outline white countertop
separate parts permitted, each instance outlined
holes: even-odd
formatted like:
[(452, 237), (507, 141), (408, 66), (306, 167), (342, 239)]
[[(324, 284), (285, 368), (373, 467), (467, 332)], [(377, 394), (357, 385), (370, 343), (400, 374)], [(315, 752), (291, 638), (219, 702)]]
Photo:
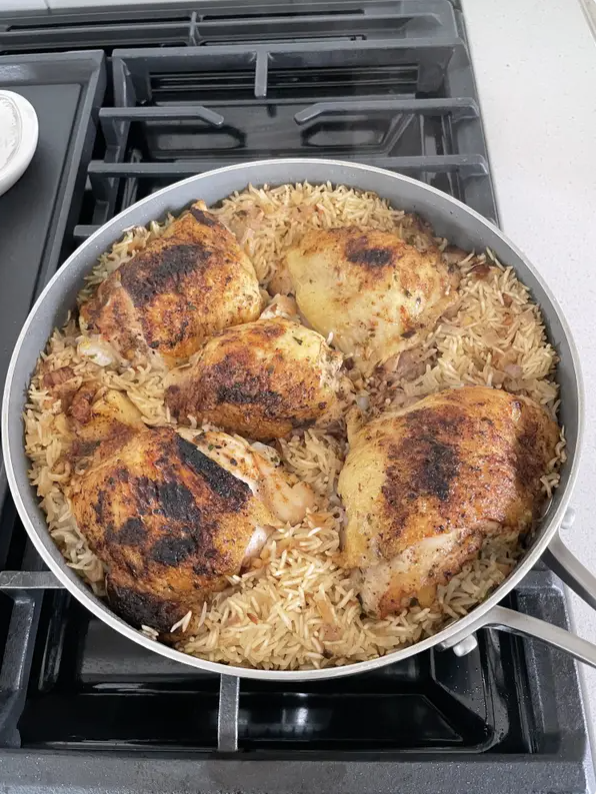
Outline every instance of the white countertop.
[[(575, 525), (564, 533), (563, 539), (587, 567), (596, 575), (596, 43), (578, 0), (463, 0), (463, 11), (470, 42), (501, 223), (506, 233), (526, 253), (555, 293), (571, 326), (580, 353), (586, 391), (586, 432), (579, 478), (571, 502), (577, 514)], [(596, 643), (596, 613), (573, 595), (570, 600), (577, 633)], [(596, 670), (581, 666), (593, 725), (596, 714)]]

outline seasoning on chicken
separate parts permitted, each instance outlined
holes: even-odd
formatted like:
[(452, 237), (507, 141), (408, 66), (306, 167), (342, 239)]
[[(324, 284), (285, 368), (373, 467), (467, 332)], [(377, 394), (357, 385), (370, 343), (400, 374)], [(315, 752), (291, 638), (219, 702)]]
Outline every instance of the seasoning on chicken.
[(194, 439), (196, 446), (218, 464), (247, 483), (255, 493), (277, 517), (283, 523), (298, 524), (304, 519), (307, 509), (314, 507), (315, 501), (313, 492), (308, 484), (299, 481), (292, 485), (284, 472), (278, 455), (273, 448), (259, 442), (250, 443), (239, 436), (233, 436), (220, 431), (206, 431)]
[[(198, 201), (168, 227), (161, 236), (155, 239), (101, 283), (96, 294), (79, 309), (82, 327), (111, 344), (123, 358), (133, 360), (137, 351), (171, 367), (192, 355), (213, 332), (237, 324), (254, 320), (259, 316), (262, 302), (257, 278), (252, 264), (231, 233)], [(89, 354), (104, 361), (111, 357), (95, 351), (96, 344)]]
[(172, 371), (167, 380), (166, 402), (173, 416), (181, 422), (187, 422), (189, 415), (259, 440), (283, 437), (294, 429), (311, 425), (328, 426), (341, 418), (339, 394), (349, 390), (349, 381), (339, 373), (343, 357), (329, 347), (321, 335), (283, 317), (273, 317), (222, 331), (206, 343), (191, 366)]
[[(234, 439), (221, 433), (203, 437), (198, 444), (184, 439), (171, 428), (147, 429), (126, 436), (119, 447), (100, 445), (89, 468), (71, 482), (69, 497), (77, 524), (90, 546), (107, 567), (106, 589), (111, 606), (126, 620), (136, 626), (145, 625), (165, 634), (192, 609), (197, 618), (207, 595), (225, 588), (231, 575), (237, 574), (261, 549), (270, 531), (285, 522), (287, 513), (277, 514), (275, 498), (270, 498), (276, 483), (286, 498), (281, 507), (292, 506), (299, 521), (312, 501), (312, 492), (303, 486), (294, 491), (281, 468), (272, 470), (267, 461), (241, 439)], [(264, 484), (262, 470), (267, 472), (268, 481)]]
[(447, 266), (436, 247), (421, 252), (395, 235), (384, 231), (346, 227), (328, 230), (311, 230), (287, 255), (287, 264), (300, 311), (312, 327), (326, 337), (333, 332), (334, 343), (346, 354), (352, 354), (355, 362), (364, 374), (370, 374), (375, 367), (400, 351), (417, 346), (426, 334), (432, 331), (441, 315), (455, 300), (458, 281), (456, 268)]
[(366, 612), (381, 617), (406, 607), (414, 597), (425, 607), (434, 600), (437, 585), (446, 583), (480, 549), (485, 538), (504, 533), (522, 533), (529, 530), (542, 505), (541, 477), (545, 475), (559, 438), (559, 429), (543, 408), (528, 399), (486, 387), (468, 387), (435, 393), (396, 413), (382, 415), (357, 431), (350, 439), (350, 449), (337, 486), (348, 514), (344, 540), (344, 562), (347, 567), (361, 569), (361, 599)]
[(85, 381), (76, 389), (76, 383), (82, 379), (74, 377), (65, 382), (61, 379), (69, 367), (57, 371), (52, 379), (57, 386), (52, 392), (61, 398), (61, 410), (53, 419), (53, 431), (64, 441), (63, 454), (70, 462), (80, 466), (82, 458), (89, 458), (101, 443), (105, 453), (109, 446), (117, 447), (136, 432), (145, 427), (140, 412), (124, 392), (114, 389), (108, 389), (95, 380)]

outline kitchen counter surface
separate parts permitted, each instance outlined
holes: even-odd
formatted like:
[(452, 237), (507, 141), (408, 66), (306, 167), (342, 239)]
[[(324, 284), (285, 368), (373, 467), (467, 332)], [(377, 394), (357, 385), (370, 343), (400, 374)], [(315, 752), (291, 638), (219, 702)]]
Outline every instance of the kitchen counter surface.
[[(569, 322), (580, 353), (585, 384), (586, 406), (585, 437), (579, 478), (571, 502), (577, 515), (574, 525), (562, 534), (573, 553), (596, 575), (596, 243), (596, 43), (578, 0), (463, 0), (463, 11), (470, 42), (501, 223), (505, 232), (526, 253), (555, 293)], [(596, 643), (596, 613), (572, 594), (570, 607), (578, 634)], [(592, 726), (596, 715), (596, 671), (581, 665)]]

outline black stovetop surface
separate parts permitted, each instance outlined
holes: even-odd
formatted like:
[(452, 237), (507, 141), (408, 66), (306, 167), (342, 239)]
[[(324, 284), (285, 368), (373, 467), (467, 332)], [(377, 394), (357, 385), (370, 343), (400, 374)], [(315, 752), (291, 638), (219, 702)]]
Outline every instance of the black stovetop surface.
[[(63, 260), (95, 228), (138, 199), (185, 176), (244, 160), (282, 156), (315, 156), (357, 160), (409, 174), (459, 198), (492, 220), (498, 219), (462, 13), (447, 0), (386, 0), (376, 3), (346, 1), (264, 4), (225, 2), (178, 8), (0, 18), (0, 84), (29, 96), (40, 117), (40, 153), (59, 164), (52, 185), (39, 179), (44, 162), (39, 156), (13, 191), (0, 199), (0, 267), (20, 298), (1, 303), (2, 371), (28, 307)], [(329, 681), (283, 684), (232, 679), (188, 669), (131, 643), (94, 618), (54, 582), (27, 541), (2, 474), (0, 530), (0, 781), (6, 791), (101, 791), (302, 792), (586, 792), (593, 788), (593, 774), (578, 676), (573, 661), (550, 648), (491, 631), (480, 632), (478, 648), (463, 659), (436, 649), (371, 673)], [(560, 582), (539, 566), (508, 599), (508, 605), (563, 626), (569, 622)], [(34, 206), (34, 199), (46, 206), (46, 213), (15, 213), (15, 205)]]

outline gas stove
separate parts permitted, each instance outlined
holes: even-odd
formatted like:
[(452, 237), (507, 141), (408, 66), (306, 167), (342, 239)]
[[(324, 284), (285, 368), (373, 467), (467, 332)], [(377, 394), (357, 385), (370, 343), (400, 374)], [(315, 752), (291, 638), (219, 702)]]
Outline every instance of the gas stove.
[[(369, 163), (413, 176), (456, 197), (497, 223), (498, 218), (464, 22), (458, 7), (447, 0), (396, 0), (374, 3), (344, 1), (254, 4), (221, 2), (12, 18), (0, 15), (0, 87), (20, 92), (34, 104), (40, 121), (40, 145), (28, 172), (0, 201), (0, 263), (5, 281), (0, 297), (0, 371), (4, 377), (12, 347), (30, 305), (65, 258), (99, 226), (142, 197), (181, 178), (232, 163), (279, 156), (320, 156)], [(435, 650), (369, 674), (321, 682), (275, 684), (193, 671), (131, 643), (90, 615), (60, 587), (29, 545), (2, 475), (0, 522), (0, 781), (5, 791), (134, 792), (274, 793), (457, 792), (593, 792), (594, 776), (578, 675), (571, 659), (545, 646), (487, 630), (480, 633), (478, 647), (465, 657)], [(561, 582), (539, 565), (508, 599), (508, 605), (564, 627), (569, 623)]]

